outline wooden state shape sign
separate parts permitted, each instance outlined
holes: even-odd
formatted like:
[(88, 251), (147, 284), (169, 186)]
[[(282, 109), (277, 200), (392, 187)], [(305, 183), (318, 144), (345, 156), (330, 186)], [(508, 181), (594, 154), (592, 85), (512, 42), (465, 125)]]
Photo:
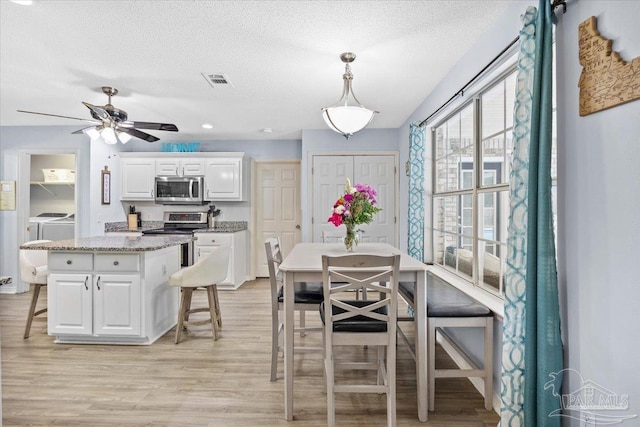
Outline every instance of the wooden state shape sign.
[(580, 89), (579, 102), (579, 116), (584, 116), (631, 101), (640, 99), (640, 55), (629, 62), (624, 61), (619, 54), (611, 49), (612, 41), (600, 35), (596, 26), (596, 18), (592, 16), (579, 25), (579, 59), (583, 69), (578, 84)]

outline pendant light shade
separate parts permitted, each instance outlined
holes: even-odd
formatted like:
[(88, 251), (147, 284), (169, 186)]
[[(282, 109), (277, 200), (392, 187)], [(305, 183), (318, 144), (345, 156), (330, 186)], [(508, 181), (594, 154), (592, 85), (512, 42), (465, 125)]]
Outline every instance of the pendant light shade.
[(334, 106), (322, 108), (322, 116), (329, 128), (343, 135), (347, 140), (355, 133), (363, 129), (370, 123), (377, 111), (367, 109), (358, 101), (353, 92), (352, 85), (353, 76), (349, 64), (355, 60), (356, 55), (350, 52), (345, 52), (340, 57), (345, 64), (345, 73), (343, 76), (344, 84), (342, 96)]

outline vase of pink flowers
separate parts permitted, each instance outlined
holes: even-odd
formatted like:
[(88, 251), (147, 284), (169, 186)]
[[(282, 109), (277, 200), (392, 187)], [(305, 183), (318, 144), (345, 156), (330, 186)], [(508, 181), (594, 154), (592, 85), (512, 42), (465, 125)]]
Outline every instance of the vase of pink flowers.
[(344, 224), (346, 228), (346, 235), (344, 239), (344, 243), (347, 251), (353, 251), (358, 242), (356, 230), (356, 226), (360, 224), (368, 224), (372, 222), (374, 214), (382, 210), (375, 205), (377, 202), (377, 192), (368, 185), (360, 184), (356, 184), (352, 186), (350, 181), (347, 177), (345, 191), (335, 203), (332, 209), (332, 214), (328, 221), (332, 223), (337, 227)]

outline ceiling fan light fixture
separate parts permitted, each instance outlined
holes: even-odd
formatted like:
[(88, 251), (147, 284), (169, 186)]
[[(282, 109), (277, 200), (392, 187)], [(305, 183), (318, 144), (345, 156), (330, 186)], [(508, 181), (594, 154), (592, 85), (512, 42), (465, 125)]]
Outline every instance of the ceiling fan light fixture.
[(112, 128), (108, 127), (106, 128), (105, 128), (101, 131), (101, 135), (105, 143), (112, 145), (117, 143), (118, 141), (115, 132)]
[(93, 142), (99, 138), (100, 138), (100, 133), (95, 127), (91, 127), (91, 128), (84, 129), (83, 132), (90, 137), (91, 141)]
[(132, 137), (128, 134), (124, 132), (118, 131), (116, 133), (118, 138), (122, 144), (126, 144)]
[(353, 75), (349, 64), (355, 60), (356, 54), (349, 52), (345, 52), (339, 56), (345, 65), (345, 72), (343, 75), (344, 86), (342, 95), (339, 101), (333, 106), (322, 108), (322, 116), (329, 128), (341, 134), (348, 140), (352, 135), (366, 127), (372, 120), (375, 114), (379, 113), (378, 111), (370, 110), (363, 106), (354, 95), (352, 88)]

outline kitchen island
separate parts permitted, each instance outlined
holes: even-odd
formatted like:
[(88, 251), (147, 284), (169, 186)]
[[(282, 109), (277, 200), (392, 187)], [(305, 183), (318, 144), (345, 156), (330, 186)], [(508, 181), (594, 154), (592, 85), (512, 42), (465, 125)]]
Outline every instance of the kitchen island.
[(82, 343), (147, 345), (152, 343), (172, 328), (177, 322), (179, 290), (168, 286), (168, 277), (180, 269), (180, 245), (192, 240), (191, 236), (102, 236), (23, 245), (21, 249), (48, 250), (48, 333), (56, 337), (55, 343)]

